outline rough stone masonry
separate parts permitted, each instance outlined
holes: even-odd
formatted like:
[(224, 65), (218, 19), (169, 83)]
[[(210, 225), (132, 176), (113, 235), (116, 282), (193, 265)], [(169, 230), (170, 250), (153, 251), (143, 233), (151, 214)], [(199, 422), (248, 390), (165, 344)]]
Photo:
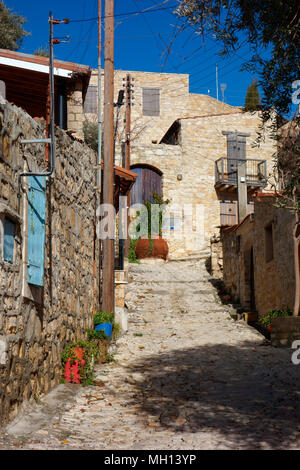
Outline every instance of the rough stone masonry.
[[(0, 425), (14, 418), (24, 401), (40, 397), (58, 384), (61, 376), (60, 354), (65, 343), (79, 340), (83, 337), (85, 329), (92, 326), (93, 306), (98, 296), (97, 283), (93, 273), (94, 216), (96, 203), (93, 180), (94, 174), (95, 154), (89, 147), (70, 137), (60, 129), (56, 129), (56, 155), (55, 174), (47, 182), (46, 197), (44, 287), (34, 287), (28, 284), (26, 276), (27, 261), (28, 211), (28, 193), (27, 178), (22, 178), (21, 190), (18, 185), (18, 175), (23, 171), (45, 171), (45, 144), (20, 144), (20, 139), (45, 138), (45, 122), (33, 119), (23, 111), (3, 101), (0, 105), (0, 311)], [(12, 263), (5, 262), (3, 254), (3, 224), (7, 217), (15, 226)], [(96, 248), (95, 256), (97, 263), (98, 252)]]

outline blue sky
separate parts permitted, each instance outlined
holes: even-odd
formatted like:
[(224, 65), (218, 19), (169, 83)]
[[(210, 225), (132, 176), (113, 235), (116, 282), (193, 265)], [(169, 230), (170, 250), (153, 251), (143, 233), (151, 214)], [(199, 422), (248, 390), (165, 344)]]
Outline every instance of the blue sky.
[[(250, 53), (246, 44), (234, 55), (226, 59), (222, 59), (217, 55), (218, 47), (213, 39), (208, 39), (205, 43), (190, 30), (180, 33), (174, 40), (174, 34), (178, 27), (178, 20), (171, 9), (167, 9), (139, 14), (132, 14), (152, 6), (156, 9), (176, 5), (177, 0), (170, 0), (163, 5), (163, 0), (115, 0), (116, 25), (115, 30), (115, 69), (176, 73), (186, 73), (190, 75), (190, 92), (208, 94), (216, 98), (216, 63), (218, 63), (219, 92), (219, 99), (222, 99), (221, 83), (225, 86), (224, 99), (228, 104), (240, 106), (244, 104), (247, 87), (252, 82), (252, 75), (247, 72), (240, 72), (241, 65)], [(98, 0), (53, 0), (49, 3), (33, 0), (3, 0), (7, 7), (27, 18), (25, 29), (32, 34), (24, 39), (20, 52), (32, 53), (41, 46), (47, 46), (49, 33), (48, 22), (48, 16), (50, 8), (54, 17), (60, 19), (67, 17), (71, 20), (86, 20), (97, 17), (98, 7)], [(60, 25), (54, 26), (54, 37), (70, 36), (69, 43), (55, 46), (55, 57), (61, 59), (97, 67), (97, 21), (72, 22), (68, 25)], [(173, 38), (171, 53), (166, 52)], [(104, 0), (101, 1), (104, 15)], [(104, 38), (104, 29), (101, 36)]]

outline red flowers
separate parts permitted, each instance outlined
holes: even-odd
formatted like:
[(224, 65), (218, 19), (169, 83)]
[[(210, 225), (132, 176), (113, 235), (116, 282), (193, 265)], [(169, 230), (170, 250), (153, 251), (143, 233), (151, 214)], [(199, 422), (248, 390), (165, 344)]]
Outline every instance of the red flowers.
[[(65, 365), (65, 381), (68, 383), (73, 383), (80, 384), (82, 379), (82, 375), (84, 368), (85, 362), (86, 362), (83, 358), (82, 360), (83, 354), (83, 352), (78, 354), (79, 351), (76, 351), (77, 355), (77, 358), (75, 359), (68, 358)], [(75, 348), (78, 349), (80, 348)]]

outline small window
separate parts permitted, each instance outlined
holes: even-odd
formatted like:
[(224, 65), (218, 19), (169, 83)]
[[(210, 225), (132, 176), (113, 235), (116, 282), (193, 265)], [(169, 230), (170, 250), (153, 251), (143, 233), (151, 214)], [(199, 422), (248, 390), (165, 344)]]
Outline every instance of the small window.
[(143, 115), (146, 116), (159, 116), (160, 114), (160, 89), (158, 88), (144, 88), (142, 89), (143, 93), (142, 92), (143, 100)]
[(274, 255), (273, 240), (273, 224), (269, 224), (269, 225), (265, 227), (265, 260), (267, 263), (273, 260)]
[(88, 113), (95, 114), (97, 113), (97, 86), (95, 85), (90, 85), (88, 88), (85, 99), (84, 106), (84, 113)]
[(14, 259), (14, 255), (15, 233), (15, 223), (10, 220), (11, 219), (5, 218), (4, 221), (4, 229), (3, 250), (3, 259), (8, 263), (13, 264)]

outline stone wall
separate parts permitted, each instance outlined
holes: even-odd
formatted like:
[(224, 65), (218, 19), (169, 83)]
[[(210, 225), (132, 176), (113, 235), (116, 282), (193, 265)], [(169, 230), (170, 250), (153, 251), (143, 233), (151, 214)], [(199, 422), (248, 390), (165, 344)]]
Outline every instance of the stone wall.
[[(132, 77), (133, 93), (133, 105), (131, 109), (131, 138), (134, 146), (138, 143), (142, 145), (154, 142), (159, 143), (167, 131), (176, 119), (189, 116), (227, 112), (234, 112), (240, 108), (233, 107), (206, 95), (189, 94), (189, 74), (161, 73), (115, 70), (114, 97), (114, 101), (117, 102), (119, 90), (124, 90), (124, 79), (128, 73)], [(160, 88), (160, 116), (143, 116), (143, 108), (142, 89), (145, 88)], [(117, 144), (117, 159), (120, 154), (118, 147), (121, 141), (124, 141), (125, 135), (124, 130), (125, 104), (120, 109)], [(90, 86), (97, 86), (98, 80), (97, 70), (93, 70), (90, 80)], [(85, 114), (85, 118), (97, 123), (97, 116), (94, 114)], [(104, 81), (103, 70), (102, 72), (101, 86), (102, 92), (102, 106), (104, 101), (103, 96)], [(115, 107), (115, 116), (117, 115), (117, 111)], [(115, 164), (119, 164), (117, 160)]]
[[(209, 247), (211, 237), (219, 233), (220, 219), (220, 199), (225, 196), (216, 193), (215, 186), (215, 160), (227, 156), (227, 140), (221, 131), (236, 131), (250, 133), (247, 143), (247, 158), (267, 160), (268, 172), (272, 171), (273, 164), (272, 157), (276, 150), (275, 142), (267, 135), (260, 147), (254, 147), (260, 123), (259, 113), (243, 113), (241, 108), (230, 106), (207, 95), (189, 93), (189, 75), (142, 72), (131, 72), (115, 70), (115, 102), (117, 101), (118, 93), (122, 89), (127, 73), (131, 74), (134, 94), (131, 118), (131, 165), (138, 164), (150, 165), (162, 172), (163, 198), (180, 207), (182, 214), (185, 205), (192, 205), (192, 215), (186, 214), (185, 225), (186, 233), (179, 239), (175, 230), (167, 238), (170, 249), (170, 257), (179, 257), (200, 251)], [(160, 88), (160, 116), (143, 116), (143, 106), (142, 91), (143, 87)], [(159, 143), (176, 119), (181, 125), (179, 145), (168, 145)], [(124, 118), (125, 104), (120, 109), (118, 124), (119, 131), (116, 146), (116, 164), (122, 166), (122, 154), (120, 142), (124, 140)], [(97, 86), (97, 72), (93, 71), (90, 82), (91, 86)], [(85, 118), (97, 122), (96, 114), (86, 114)], [(230, 193), (230, 198), (237, 199), (237, 194)], [(115, 117), (117, 112), (115, 107)]]
[[(293, 240), (294, 215), (286, 209), (274, 207), (275, 198), (265, 196), (255, 199), (255, 209), (254, 216), (249, 216), (242, 224), (222, 231), (223, 257), (223, 277), (226, 288), (230, 291), (234, 300), (240, 303), (246, 309), (255, 309), (261, 316), (274, 309), (293, 309), (295, 290), (295, 282)], [(271, 260), (266, 256), (269, 242), (266, 237), (266, 228), (272, 226), (273, 256)], [(251, 288), (251, 248), (253, 252), (253, 274), (254, 284)], [(251, 305), (251, 291), (255, 305)]]
[[(56, 128), (56, 153), (55, 174), (47, 182), (46, 201), (44, 287), (34, 287), (26, 282), (27, 256), (27, 233), (28, 227), (27, 178), (22, 178), (22, 191), (18, 186), (18, 175), (23, 171), (45, 171), (45, 144), (20, 144), (20, 138), (45, 138), (44, 121), (31, 119), (26, 113), (12, 105), (0, 103), (0, 286), (0, 424), (4, 423), (16, 416), (22, 402), (46, 393), (60, 381), (61, 373), (60, 354), (65, 343), (85, 338), (85, 329), (92, 327), (93, 309), (98, 300), (98, 283), (93, 271), (94, 216), (95, 212), (94, 172), (95, 154), (91, 149), (66, 135), (62, 130)], [(16, 223), (13, 265), (3, 260), (3, 219), (6, 216)], [(99, 252), (96, 248), (96, 266)]]
[(83, 138), (83, 123), (84, 119), (83, 108), (83, 85), (82, 80), (77, 80), (71, 82), (68, 89), (67, 96), (68, 96), (67, 103), (67, 129), (72, 132), (77, 136)]
[[(263, 144), (258, 148), (253, 147), (260, 120), (258, 113), (253, 114), (236, 112), (229, 114), (199, 118), (181, 119), (181, 145), (154, 144), (142, 145), (137, 142), (132, 144), (131, 155), (131, 164), (149, 164), (162, 172), (163, 198), (171, 200), (171, 203), (181, 208), (182, 214), (185, 205), (192, 205), (192, 217), (189, 228), (185, 223), (186, 232), (181, 240), (176, 239), (176, 233), (172, 234), (171, 239), (167, 239), (169, 243), (171, 257), (179, 257), (199, 251), (210, 246), (210, 238), (219, 232), (220, 222), (220, 200), (223, 196), (216, 193), (215, 186), (215, 162), (218, 158), (226, 156), (226, 138), (221, 131), (234, 131), (247, 132), (251, 134), (247, 141), (247, 158), (266, 159), (269, 173), (272, 171), (275, 148), (274, 141), (267, 135)], [(238, 198), (232, 192), (231, 197)], [(180, 174), (182, 179), (177, 179)]]
[(276, 318), (272, 319), (271, 326), (271, 344), (274, 346), (287, 346), (291, 347), (292, 343), (296, 340), (300, 341), (300, 317), (284, 317), (280, 318)]
[[(293, 240), (293, 233), (295, 218), (293, 214), (287, 210), (274, 207), (274, 198), (261, 197), (259, 202), (255, 203), (255, 275), (256, 283), (255, 287), (257, 308), (259, 313), (263, 314), (272, 309), (277, 308), (286, 308), (293, 309), (294, 302), (295, 282)], [(270, 261), (266, 262), (264, 241), (265, 235), (264, 231), (266, 226), (272, 223), (273, 229), (274, 258)]]

